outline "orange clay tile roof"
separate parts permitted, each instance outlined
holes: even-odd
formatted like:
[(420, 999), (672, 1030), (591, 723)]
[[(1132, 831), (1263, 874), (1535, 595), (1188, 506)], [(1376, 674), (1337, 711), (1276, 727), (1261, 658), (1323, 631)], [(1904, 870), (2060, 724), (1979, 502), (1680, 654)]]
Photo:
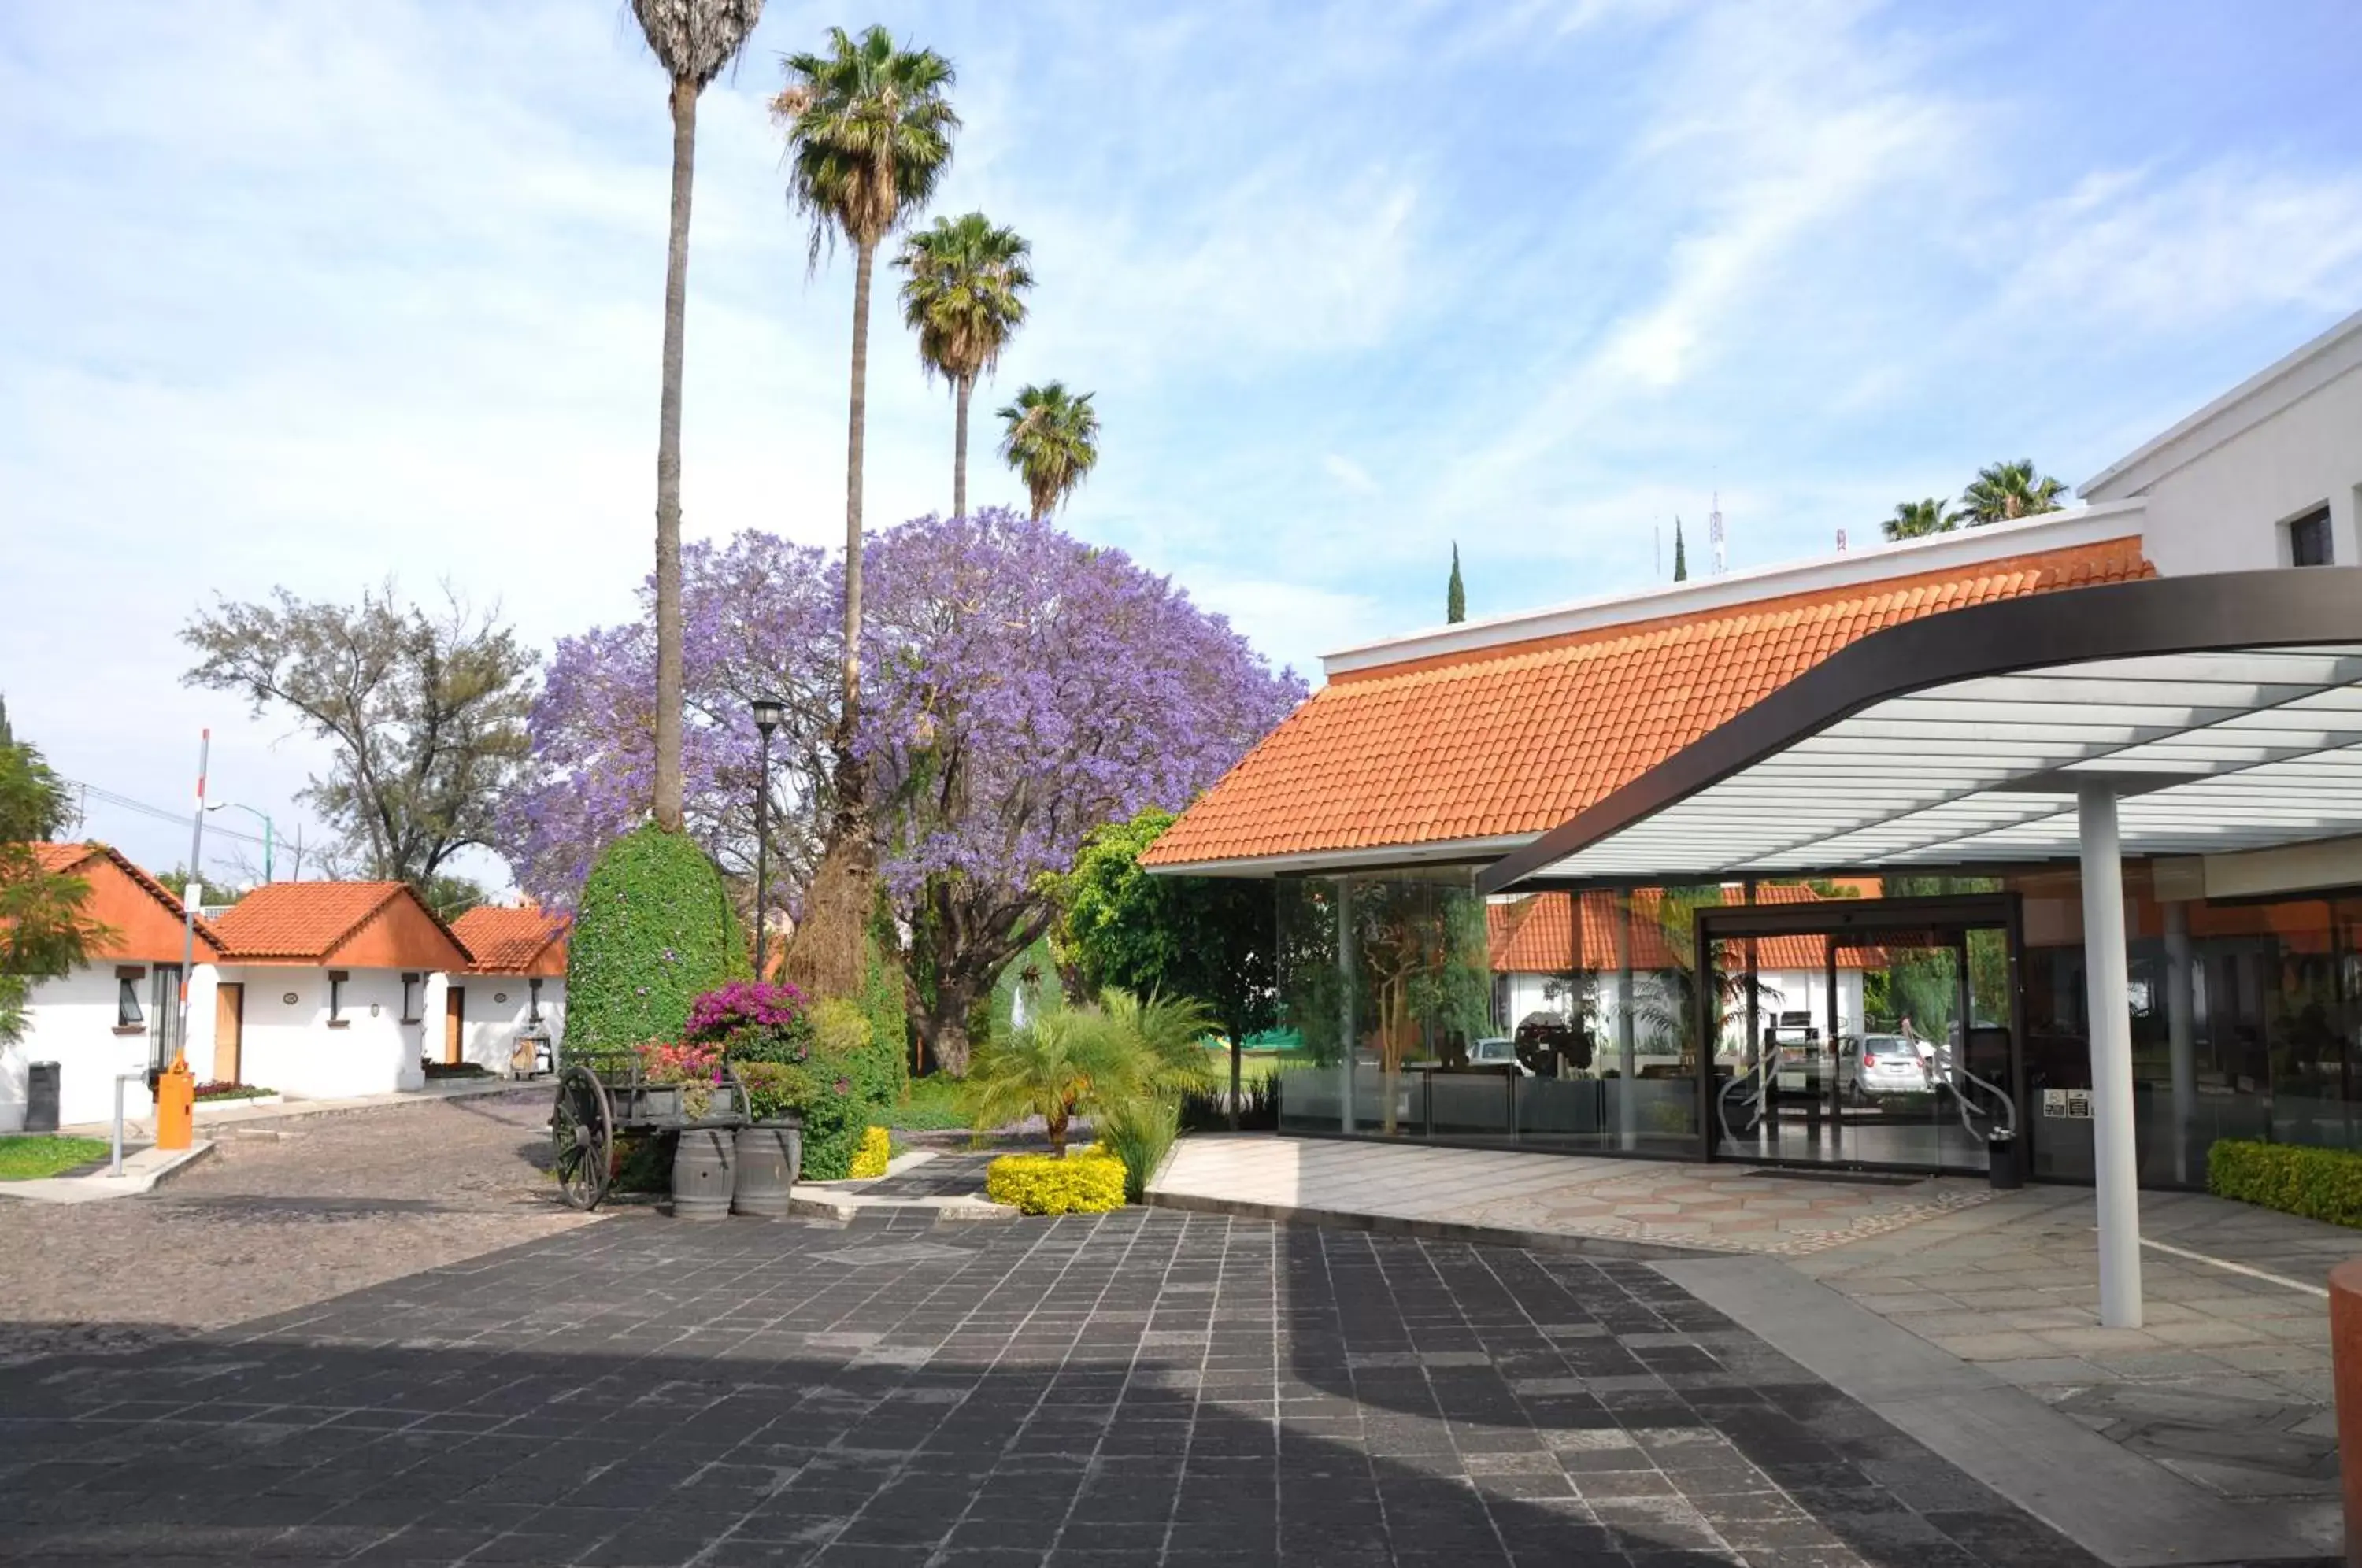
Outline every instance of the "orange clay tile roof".
[[(1616, 966), (1616, 911), (1611, 892), (1585, 890), (1578, 900), (1567, 892), (1552, 890), (1487, 907), (1491, 969), (1499, 972), (1550, 973), (1613, 969)], [(1689, 965), (1690, 955), (1676, 955), (1655, 910), (1661, 897), (1655, 889), (1635, 892), (1630, 961), (1637, 971), (1659, 970)], [(1823, 936), (1783, 935), (1758, 939), (1758, 969), (1821, 971), (1827, 960)], [(1791, 885), (1764, 885), (1755, 890), (1758, 904), (1823, 901), (1812, 888)], [(1874, 966), (1883, 956), (1859, 948), (1840, 947), (1838, 966), (1844, 970)], [(1572, 923), (1578, 906), (1583, 922), (1579, 942)]]
[[(37, 864), (43, 872), (54, 875), (72, 871), (94, 856), (105, 857), (150, 897), (162, 905), (173, 919), (186, 921), (186, 910), (178, 898), (149, 874), (110, 845), (94, 842), (82, 843), (38, 843), (31, 845)], [(199, 939), (221, 946), (219, 933), (215, 925), (199, 913), (193, 926)]]
[(475, 960), (470, 972), (491, 974), (514, 974), (531, 965), (553, 941), (562, 941), (568, 926), (565, 917), (541, 909), (481, 906), (466, 911), (452, 924), (452, 930)]
[(1892, 624), (1991, 601), (2154, 576), (2134, 536), (1342, 673), (1313, 694), (1182, 816), (1142, 857), (1144, 865), (1171, 866), (1537, 834), (1553, 828), (1849, 644)]
[(322, 959), (407, 889), (398, 881), (320, 882), (270, 882), (253, 889), (220, 916), (216, 924), (231, 957)]

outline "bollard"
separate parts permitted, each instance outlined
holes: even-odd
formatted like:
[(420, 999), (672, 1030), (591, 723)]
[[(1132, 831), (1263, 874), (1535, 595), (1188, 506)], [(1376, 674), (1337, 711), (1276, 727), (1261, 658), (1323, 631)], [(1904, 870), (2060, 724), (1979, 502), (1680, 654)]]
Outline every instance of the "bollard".
[(182, 1056), (176, 1055), (171, 1068), (160, 1077), (157, 1088), (157, 1148), (167, 1150), (186, 1150), (193, 1145), (193, 1112), (194, 1080)]
[(2351, 1568), (2362, 1568), (2362, 1258), (2339, 1264), (2329, 1274), (2331, 1340), (2346, 1540), (2345, 1561)]

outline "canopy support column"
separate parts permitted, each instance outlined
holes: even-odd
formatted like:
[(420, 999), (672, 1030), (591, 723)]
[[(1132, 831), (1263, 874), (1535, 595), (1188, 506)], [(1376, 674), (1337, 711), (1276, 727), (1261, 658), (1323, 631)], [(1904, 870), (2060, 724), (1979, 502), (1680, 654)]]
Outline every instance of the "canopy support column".
[(2086, 784), (2078, 794), (2084, 947), (2090, 1043), (2102, 1325), (2114, 1328), (2141, 1328), (2143, 1309), (2124, 893), (2116, 795), (2110, 784)]

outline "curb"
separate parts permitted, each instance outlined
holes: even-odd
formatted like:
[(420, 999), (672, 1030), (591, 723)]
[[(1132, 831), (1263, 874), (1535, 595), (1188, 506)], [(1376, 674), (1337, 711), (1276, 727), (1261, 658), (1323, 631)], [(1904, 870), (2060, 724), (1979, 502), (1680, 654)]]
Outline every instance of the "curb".
[(1513, 1247), (1526, 1250), (1644, 1262), (1728, 1257), (1735, 1254), (1719, 1250), (1561, 1232), (1526, 1231), (1471, 1223), (1272, 1204), (1150, 1188), (1142, 1198), (1147, 1207), (1264, 1220), (1286, 1224), (1303, 1224), (1440, 1242)]

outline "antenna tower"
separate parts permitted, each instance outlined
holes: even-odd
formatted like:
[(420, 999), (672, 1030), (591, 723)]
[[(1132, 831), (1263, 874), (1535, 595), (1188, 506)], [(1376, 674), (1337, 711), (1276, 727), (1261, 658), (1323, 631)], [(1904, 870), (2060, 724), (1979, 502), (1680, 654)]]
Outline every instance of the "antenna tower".
[(1719, 508), (1718, 491), (1715, 491), (1709, 519), (1709, 536), (1713, 575), (1723, 575), (1727, 570), (1726, 535), (1723, 515)]

